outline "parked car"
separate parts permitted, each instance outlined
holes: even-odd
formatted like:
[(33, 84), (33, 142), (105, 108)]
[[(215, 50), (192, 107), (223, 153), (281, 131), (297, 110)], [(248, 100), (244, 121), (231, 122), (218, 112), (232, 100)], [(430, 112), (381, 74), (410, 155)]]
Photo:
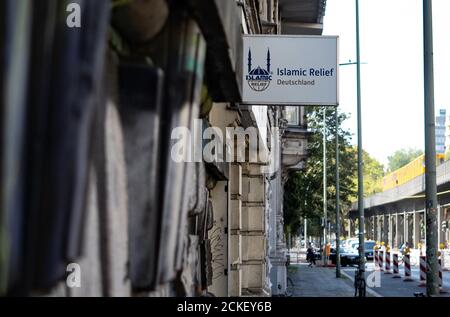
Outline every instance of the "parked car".
[[(342, 266), (346, 266), (353, 265), (358, 263), (359, 256), (358, 251), (357, 249), (351, 248), (341, 247), (340, 250), (340, 262)], [(336, 264), (336, 249), (331, 249), (330, 256), (330, 260), (332, 264)]]
[(366, 259), (369, 260), (373, 260), (374, 258), (374, 249), (376, 242), (372, 240), (368, 240), (370, 241), (365, 241), (365, 251)]
[(340, 253), (341, 265), (344, 266), (350, 266), (358, 264), (359, 260), (359, 254), (357, 249), (353, 248), (346, 248), (348, 249), (344, 249), (343, 252)]
[(344, 248), (348, 248), (352, 246), (351, 245), (358, 242), (359, 240), (360, 239), (353, 237), (355, 238), (349, 238), (342, 241), (342, 244)]
[[(352, 242), (347, 244), (347, 247), (341, 246), (340, 250), (340, 254), (341, 264), (343, 266), (353, 265), (358, 264), (359, 258), (359, 250), (358, 252), (359, 243), (354, 243), (354, 241), (350, 241)], [(369, 240), (365, 242), (365, 252), (366, 260), (372, 260), (374, 256), (374, 252), (373, 249), (375, 245), (375, 241)], [(336, 264), (336, 249), (331, 249), (330, 255), (330, 259), (333, 264)]]
[[(373, 260), (374, 256), (374, 250), (373, 250), (376, 243), (375, 241), (370, 240), (366, 240), (365, 243), (364, 251), (365, 251), (366, 260)], [(354, 245), (354, 247), (357, 251), (360, 244), (358, 243)]]

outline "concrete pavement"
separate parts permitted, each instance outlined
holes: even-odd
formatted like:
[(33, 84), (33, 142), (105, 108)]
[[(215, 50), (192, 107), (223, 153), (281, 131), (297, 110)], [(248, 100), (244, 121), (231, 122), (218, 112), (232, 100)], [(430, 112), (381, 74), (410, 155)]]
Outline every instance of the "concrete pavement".
[(294, 284), (292, 297), (354, 297), (354, 291), (352, 283), (349, 279), (345, 277), (337, 279), (335, 275), (335, 270), (332, 268), (314, 267), (310, 267), (305, 263), (298, 264), (293, 264), (289, 266), (288, 272), (288, 276)]
[[(426, 293), (426, 287), (419, 287), (419, 276), (420, 272), (418, 266), (412, 266), (411, 271), (411, 276), (414, 281), (406, 282), (403, 280), (404, 274), (403, 264), (399, 266), (399, 271), (402, 278), (393, 278), (393, 274), (386, 274), (382, 271), (380, 271), (378, 283), (377, 278), (373, 274), (367, 284), (371, 290), (372, 290), (378, 295), (384, 297), (413, 297), (415, 293)], [(450, 276), (450, 272), (443, 272), (443, 288), (450, 292)], [(350, 277), (354, 276), (355, 267), (346, 267), (341, 270)], [(366, 277), (373, 273), (375, 268), (373, 263), (369, 262), (366, 266)], [(439, 295), (443, 297), (450, 297), (450, 293), (446, 293)]]
[[(288, 276), (294, 284), (292, 296), (297, 297), (354, 297), (353, 279), (356, 267), (342, 267), (343, 278), (337, 279), (335, 276), (335, 268), (313, 267), (308, 267), (303, 258), (300, 258), (300, 263), (295, 263), (295, 257), (291, 257), (294, 263), (289, 266), (288, 272)], [(409, 282), (403, 281), (404, 273), (403, 265), (400, 265), (399, 270), (402, 278), (393, 278), (393, 274), (384, 274), (384, 272), (374, 272), (374, 263), (370, 262), (366, 265), (367, 296), (376, 297), (414, 297), (414, 293), (426, 293), (426, 287), (419, 287), (419, 269), (417, 265), (411, 267), (413, 281)], [(450, 272), (443, 272), (444, 288), (448, 293), (441, 294), (442, 297), (450, 297)]]

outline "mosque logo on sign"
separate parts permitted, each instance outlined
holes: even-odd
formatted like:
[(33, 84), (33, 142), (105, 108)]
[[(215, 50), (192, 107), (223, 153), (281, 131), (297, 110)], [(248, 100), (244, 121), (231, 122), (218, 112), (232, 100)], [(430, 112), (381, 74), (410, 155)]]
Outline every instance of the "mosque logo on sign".
[(269, 86), (272, 79), (272, 76), (270, 68), (271, 64), (270, 54), (270, 50), (267, 51), (266, 69), (264, 69), (259, 66), (252, 68), (252, 60), (251, 49), (249, 49), (248, 54), (248, 73), (246, 76), (246, 80), (250, 88), (255, 91), (260, 92), (266, 90)]

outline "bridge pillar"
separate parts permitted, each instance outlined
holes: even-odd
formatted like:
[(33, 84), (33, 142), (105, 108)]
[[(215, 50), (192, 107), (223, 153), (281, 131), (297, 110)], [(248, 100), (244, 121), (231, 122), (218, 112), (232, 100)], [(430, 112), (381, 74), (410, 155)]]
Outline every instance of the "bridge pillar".
[(401, 226), (401, 214), (400, 216), (397, 212), (395, 215), (395, 224), (396, 222), (395, 231), (395, 240), (394, 238), (395, 247), (399, 247), (403, 244), (402, 229), (403, 229)]
[(414, 247), (417, 247), (417, 245), (420, 241), (420, 212), (414, 211), (413, 216), (413, 243)]
[(388, 242), (391, 247), (393, 247), (394, 241), (393, 242), (394, 236), (394, 230), (393, 232), (394, 224), (393, 217), (390, 213), (388, 216)]
[(380, 218), (382, 218), (378, 215), (377, 215), (375, 220), (375, 224), (376, 240), (380, 241), (381, 243), (381, 231), (380, 220), (381, 222)]
[(403, 232), (404, 242), (410, 242), (409, 239), (408, 225), (409, 221), (408, 218), (408, 214), (405, 212), (404, 211), (403, 218)]
[(370, 217), (367, 222), (366, 220), (364, 224), (365, 228), (365, 239), (370, 239), (371, 233), (371, 229), (370, 231), (371, 226), (370, 221)]
[(380, 241), (384, 241), (383, 238), (384, 240), (383, 234), (384, 226), (383, 222), (384, 220), (384, 216), (378, 216), (378, 238)]
[(383, 230), (382, 241), (386, 242), (385, 243), (386, 245), (389, 241), (388, 235), (389, 227), (389, 216), (388, 214), (384, 214), (383, 217)]
[(407, 223), (407, 227), (408, 231), (407, 240), (410, 245), (414, 246), (414, 225), (414, 213), (407, 213), (407, 219), (408, 219)]
[(373, 216), (371, 218), (371, 236), (372, 240), (377, 240), (376, 237), (376, 218), (377, 217)]
[(445, 243), (445, 234), (442, 230), (442, 223), (444, 220), (444, 209), (440, 204), (438, 207), (438, 216), (437, 214), (438, 222), (438, 243)]
[(369, 239), (374, 240), (375, 240), (374, 237), (374, 224), (373, 217), (368, 218), (370, 219), (369, 237)]

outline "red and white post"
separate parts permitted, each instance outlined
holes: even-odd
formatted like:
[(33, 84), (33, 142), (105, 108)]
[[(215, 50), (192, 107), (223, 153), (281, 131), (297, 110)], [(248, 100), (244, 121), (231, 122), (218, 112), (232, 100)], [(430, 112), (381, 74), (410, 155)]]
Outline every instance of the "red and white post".
[(384, 259), (383, 260), (384, 256), (384, 251), (379, 251), (379, 265), (380, 271), (384, 271), (383, 265)]
[(385, 274), (392, 274), (391, 269), (391, 264), (390, 266), (391, 260), (390, 251), (386, 251), (385, 262)]
[(426, 275), (427, 269), (426, 256), (420, 255), (420, 281), (419, 286), (421, 287), (425, 287), (426, 285)]
[(379, 258), (378, 260), (379, 254), (378, 256), (379, 252), (380, 251), (376, 250), (374, 252), (374, 262), (375, 270), (379, 270)]
[(448, 255), (448, 252), (446, 250), (442, 250), (441, 252), (442, 268), (443, 271), (449, 271), (449, 270), (446, 266), (446, 255)]
[(441, 259), (438, 259), (439, 271), (439, 287), (440, 293), (448, 293), (444, 290), (443, 285), (443, 267)]
[(410, 254), (406, 254), (403, 256), (404, 266), (404, 273), (405, 275), (403, 280), (407, 282), (413, 281), (413, 279), (411, 277), (411, 271), (410, 258)]
[(393, 278), (401, 278), (400, 274), (399, 273), (399, 268), (398, 255), (399, 254), (395, 253), (393, 255), (393, 274), (394, 272)]

